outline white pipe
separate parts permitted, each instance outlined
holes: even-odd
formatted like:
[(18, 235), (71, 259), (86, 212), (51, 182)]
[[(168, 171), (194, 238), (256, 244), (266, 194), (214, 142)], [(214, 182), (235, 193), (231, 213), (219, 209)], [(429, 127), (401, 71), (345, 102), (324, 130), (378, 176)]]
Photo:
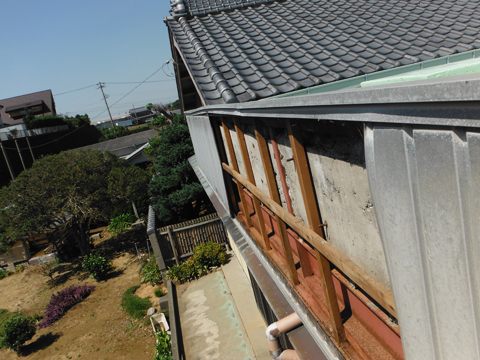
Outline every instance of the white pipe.
[(288, 350), (282, 351), (278, 338), (280, 335), (289, 331), (302, 324), (301, 320), (296, 313), (293, 313), (276, 322), (271, 324), (267, 327), (266, 334), (268, 345), (269, 351), (273, 359), (278, 360), (300, 360), (298, 354), (293, 350)]

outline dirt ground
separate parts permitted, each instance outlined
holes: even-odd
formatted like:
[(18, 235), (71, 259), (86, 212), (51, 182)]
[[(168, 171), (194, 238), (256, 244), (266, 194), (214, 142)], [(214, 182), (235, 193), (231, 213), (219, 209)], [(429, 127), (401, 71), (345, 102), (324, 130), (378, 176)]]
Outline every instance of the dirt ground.
[[(0, 308), (12, 311), (21, 311), (24, 315), (42, 314), (50, 299), (51, 295), (71, 285), (96, 285), (95, 290), (82, 302), (71, 309), (54, 325), (45, 329), (38, 329), (33, 339), (25, 344), (19, 354), (6, 350), (0, 350), (0, 359), (6, 360), (21, 359), (72, 359), (76, 358), (95, 359), (153, 359), (155, 339), (148, 319), (137, 321), (128, 317), (120, 306), (121, 298), (125, 290), (134, 285), (138, 285), (141, 280), (139, 272), (140, 265), (136, 255), (135, 241), (142, 249), (145, 245), (144, 232), (131, 232), (110, 240), (108, 235), (97, 243), (96, 248), (102, 248), (115, 266), (115, 270), (107, 280), (98, 283), (81, 270), (80, 258), (73, 262), (59, 265), (58, 270), (55, 275), (56, 287), (50, 284), (47, 277), (39, 274), (32, 268), (26, 270), (22, 273), (12, 275), (0, 281)], [(135, 293), (142, 297), (149, 297), (152, 303), (159, 311), (158, 300), (154, 294), (155, 287), (144, 284)]]

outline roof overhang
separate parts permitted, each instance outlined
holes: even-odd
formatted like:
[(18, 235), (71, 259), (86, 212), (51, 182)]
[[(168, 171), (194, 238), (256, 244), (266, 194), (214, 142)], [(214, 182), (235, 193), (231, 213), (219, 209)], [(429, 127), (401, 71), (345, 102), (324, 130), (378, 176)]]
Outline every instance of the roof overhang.
[(207, 106), (186, 112), (187, 116), (211, 115), (272, 118), (289, 118), (319, 120), (328, 120), (415, 124), (478, 127), (478, 109), (480, 105), (480, 74), (468, 74), (457, 76), (375, 86), (327, 92), (310, 95), (303, 95), (280, 98), (273, 98), (246, 103), (214, 105)]

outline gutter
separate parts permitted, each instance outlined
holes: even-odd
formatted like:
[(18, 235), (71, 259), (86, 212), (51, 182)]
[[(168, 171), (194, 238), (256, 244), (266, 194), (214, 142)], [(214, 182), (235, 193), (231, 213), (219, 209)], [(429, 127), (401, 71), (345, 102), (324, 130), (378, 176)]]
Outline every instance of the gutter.
[(449, 77), (383, 85), (354, 89), (347, 89), (311, 95), (297, 96), (286, 98), (271, 98), (254, 102), (234, 104), (211, 105), (186, 112), (186, 116), (216, 115), (226, 116), (276, 118), (289, 118), (334, 121), (352, 121), (378, 123), (414, 124), (452, 126), (478, 127), (480, 100), (480, 74), (476, 73)]

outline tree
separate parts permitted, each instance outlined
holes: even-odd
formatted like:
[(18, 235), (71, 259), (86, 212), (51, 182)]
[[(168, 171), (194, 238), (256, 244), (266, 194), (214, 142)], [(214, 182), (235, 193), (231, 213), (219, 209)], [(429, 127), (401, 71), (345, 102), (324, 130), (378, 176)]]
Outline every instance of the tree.
[(56, 155), (44, 157), (36, 161), (31, 168), (24, 172), (8, 186), (0, 190), (0, 240), (12, 242), (20, 238), (54, 228), (66, 223), (83, 256), (89, 252), (88, 232), (92, 222), (106, 221), (114, 214), (131, 209), (131, 201), (142, 203), (146, 197), (146, 188), (151, 176), (141, 168), (130, 167), (125, 160), (117, 158), (113, 153), (90, 150), (73, 150)]
[(154, 206), (156, 215), (162, 223), (166, 224), (174, 220), (179, 221), (190, 219), (198, 216), (203, 204), (210, 203), (188, 160), (194, 153), (189, 131), (187, 126), (175, 121), (172, 125), (164, 127), (163, 129), (154, 139), (150, 140), (150, 147), (147, 153), (155, 159), (153, 168), (155, 175), (149, 186), (149, 194), (157, 200)]
[(147, 109), (155, 112), (156, 113), (160, 113), (171, 121), (175, 120), (174, 119), (174, 115), (171, 111), (173, 110), (171, 106), (171, 104), (154, 104), (150, 103), (146, 105)]
[(75, 117), (63, 116), (64, 120), (72, 127), (74, 128), (78, 128), (85, 125), (90, 125), (91, 123), (89, 116), (87, 114), (81, 115), (77, 114)]

